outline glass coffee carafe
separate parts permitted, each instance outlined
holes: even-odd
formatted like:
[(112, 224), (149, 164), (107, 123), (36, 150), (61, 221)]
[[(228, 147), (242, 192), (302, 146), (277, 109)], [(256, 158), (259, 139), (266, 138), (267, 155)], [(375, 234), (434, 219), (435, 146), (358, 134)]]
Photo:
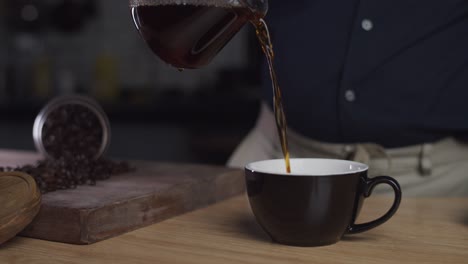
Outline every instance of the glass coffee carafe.
[(266, 23), (263, 19), (268, 9), (268, 0), (130, 0), (131, 13), (135, 24), (140, 33), (154, 53), (167, 63), (180, 69), (192, 69), (202, 67), (208, 64), (242, 27), (246, 23), (250, 22), (254, 25), (258, 39), (266, 58), (269, 67), (273, 90), (273, 103), (277, 127), (285, 162), (285, 168), (288, 173), (291, 171), (289, 159), (289, 154), (287, 136), (287, 125), (282, 103), (281, 91), (279, 86), (274, 68), (274, 54), (270, 36)]
[(153, 52), (168, 64), (181, 69), (188, 68), (199, 68), (208, 64), (217, 54), (247, 22), (259, 20), (265, 16), (268, 8), (267, 0), (130, 0), (129, 4), (134, 22), (139, 32)]

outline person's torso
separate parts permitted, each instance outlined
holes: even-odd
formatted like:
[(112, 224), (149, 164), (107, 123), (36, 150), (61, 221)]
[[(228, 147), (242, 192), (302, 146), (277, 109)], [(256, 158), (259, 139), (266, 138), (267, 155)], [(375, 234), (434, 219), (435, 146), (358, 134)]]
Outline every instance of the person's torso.
[[(285, 109), (289, 126), (303, 135), (319, 140), (330, 142), (373, 142), (389, 147), (394, 147), (433, 141), (446, 136), (456, 136), (468, 133), (468, 0), (394, 0), (390, 1), (326, 0), (278, 1), (270, 0), (270, 9), (266, 19), (270, 26), (276, 58), (275, 62), (279, 80), (282, 89)], [(265, 69), (264, 86), (267, 101), (272, 99), (271, 83)]]

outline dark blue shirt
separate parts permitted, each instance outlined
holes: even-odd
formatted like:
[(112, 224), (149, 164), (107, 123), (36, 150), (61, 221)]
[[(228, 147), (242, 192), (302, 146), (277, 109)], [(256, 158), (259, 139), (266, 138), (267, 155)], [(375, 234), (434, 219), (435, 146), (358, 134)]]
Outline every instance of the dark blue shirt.
[[(289, 126), (303, 135), (322, 141), (346, 143), (357, 142), (373, 142), (388, 147), (395, 147), (434, 141), (447, 136), (467, 137), (468, 133), (468, 0), (299, 0), (291, 1), (269, 0), (270, 8), (266, 20), (270, 26), (276, 58), (275, 62), (279, 80), (283, 93), (285, 111)], [(265, 70), (264, 85), (268, 101), (272, 98), (270, 79)]]

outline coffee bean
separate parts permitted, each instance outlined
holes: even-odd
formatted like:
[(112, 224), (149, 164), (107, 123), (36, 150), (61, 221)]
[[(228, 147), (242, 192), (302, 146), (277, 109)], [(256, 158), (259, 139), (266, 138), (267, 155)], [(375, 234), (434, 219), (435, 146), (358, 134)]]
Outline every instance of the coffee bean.
[(12, 170), (24, 172), (30, 174), (36, 181), (38, 186), (42, 193), (45, 193), (57, 190), (69, 189), (73, 189), (80, 185), (96, 185), (96, 181), (108, 179), (112, 175), (122, 174), (134, 170), (127, 162), (117, 162), (102, 158), (97, 160), (87, 158), (83, 159), (66, 159), (62, 157), (56, 160), (40, 160), (35, 166), (31, 165), (22, 166), (14, 169), (9, 167), (0, 167), (0, 171), (12, 171)]
[(42, 142), (45, 150), (52, 158), (57, 159), (61, 157), (75, 157), (80, 158), (84, 157), (93, 158), (98, 155), (103, 141), (103, 127), (96, 114), (91, 110), (84, 106), (77, 104), (61, 105), (49, 113), (42, 129)]
[(48, 158), (40, 160), (34, 165), (27, 165), (16, 168), (6, 167), (0, 167), (0, 171), (12, 171), (12, 170), (24, 172), (32, 176), (36, 181), (41, 193), (45, 193), (58, 190), (73, 189), (80, 185), (96, 185), (96, 181), (109, 179), (112, 175), (125, 173), (134, 169), (126, 162), (115, 162), (102, 157), (96, 159), (102, 144), (104, 132), (99, 119), (94, 112), (84, 106), (75, 104), (63, 105), (52, 111), (47, 118), (42, 129), (42, 141), (45, 149), (49, 156)]

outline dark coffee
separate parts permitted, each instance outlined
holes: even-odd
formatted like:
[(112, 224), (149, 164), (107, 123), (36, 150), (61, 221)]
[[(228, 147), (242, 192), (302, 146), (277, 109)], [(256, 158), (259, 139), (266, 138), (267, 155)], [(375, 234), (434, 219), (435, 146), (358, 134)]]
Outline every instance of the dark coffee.
[[(294, 170), (292, 174), (284, 174), (282, 167), (282, 160), (268, 160), (256, 162), (247, 165), (245, 170), (247, 190), (250, 204), (257, 221), (273, 240), (279, 243), (300, 246), (319, 246), (333, 244), (340, 240), (343, 235), (367, 231), (387, 221), (397, 210), (401, 200), (401, 190), (397, 181), (390, 177), (384, 176), (367, 178), (368, 165), (350, 161), (326, 159), (290, 159)], [(395, 199), (393, 205), (385, 215), (371, 222), (360, 224), (354, 223), (365, 198), (370, 196), (373, 189), (377, 184), (389, 184), (395, 192)]]
[(162, 60), (171, 65), (178, 68), (199, 68), (209, 63), (212, 59), (241, 28), (247, 22), (260, 14), (252, 13), (248, 8), (232, 7), (226, 7), (211, 5), (167, 4), (161, 4), (161, 1), (134, 1), (135, 3), (131, 8), (133, 19), (136, 26), (140, 33), (154, 53), (158, 55)]

